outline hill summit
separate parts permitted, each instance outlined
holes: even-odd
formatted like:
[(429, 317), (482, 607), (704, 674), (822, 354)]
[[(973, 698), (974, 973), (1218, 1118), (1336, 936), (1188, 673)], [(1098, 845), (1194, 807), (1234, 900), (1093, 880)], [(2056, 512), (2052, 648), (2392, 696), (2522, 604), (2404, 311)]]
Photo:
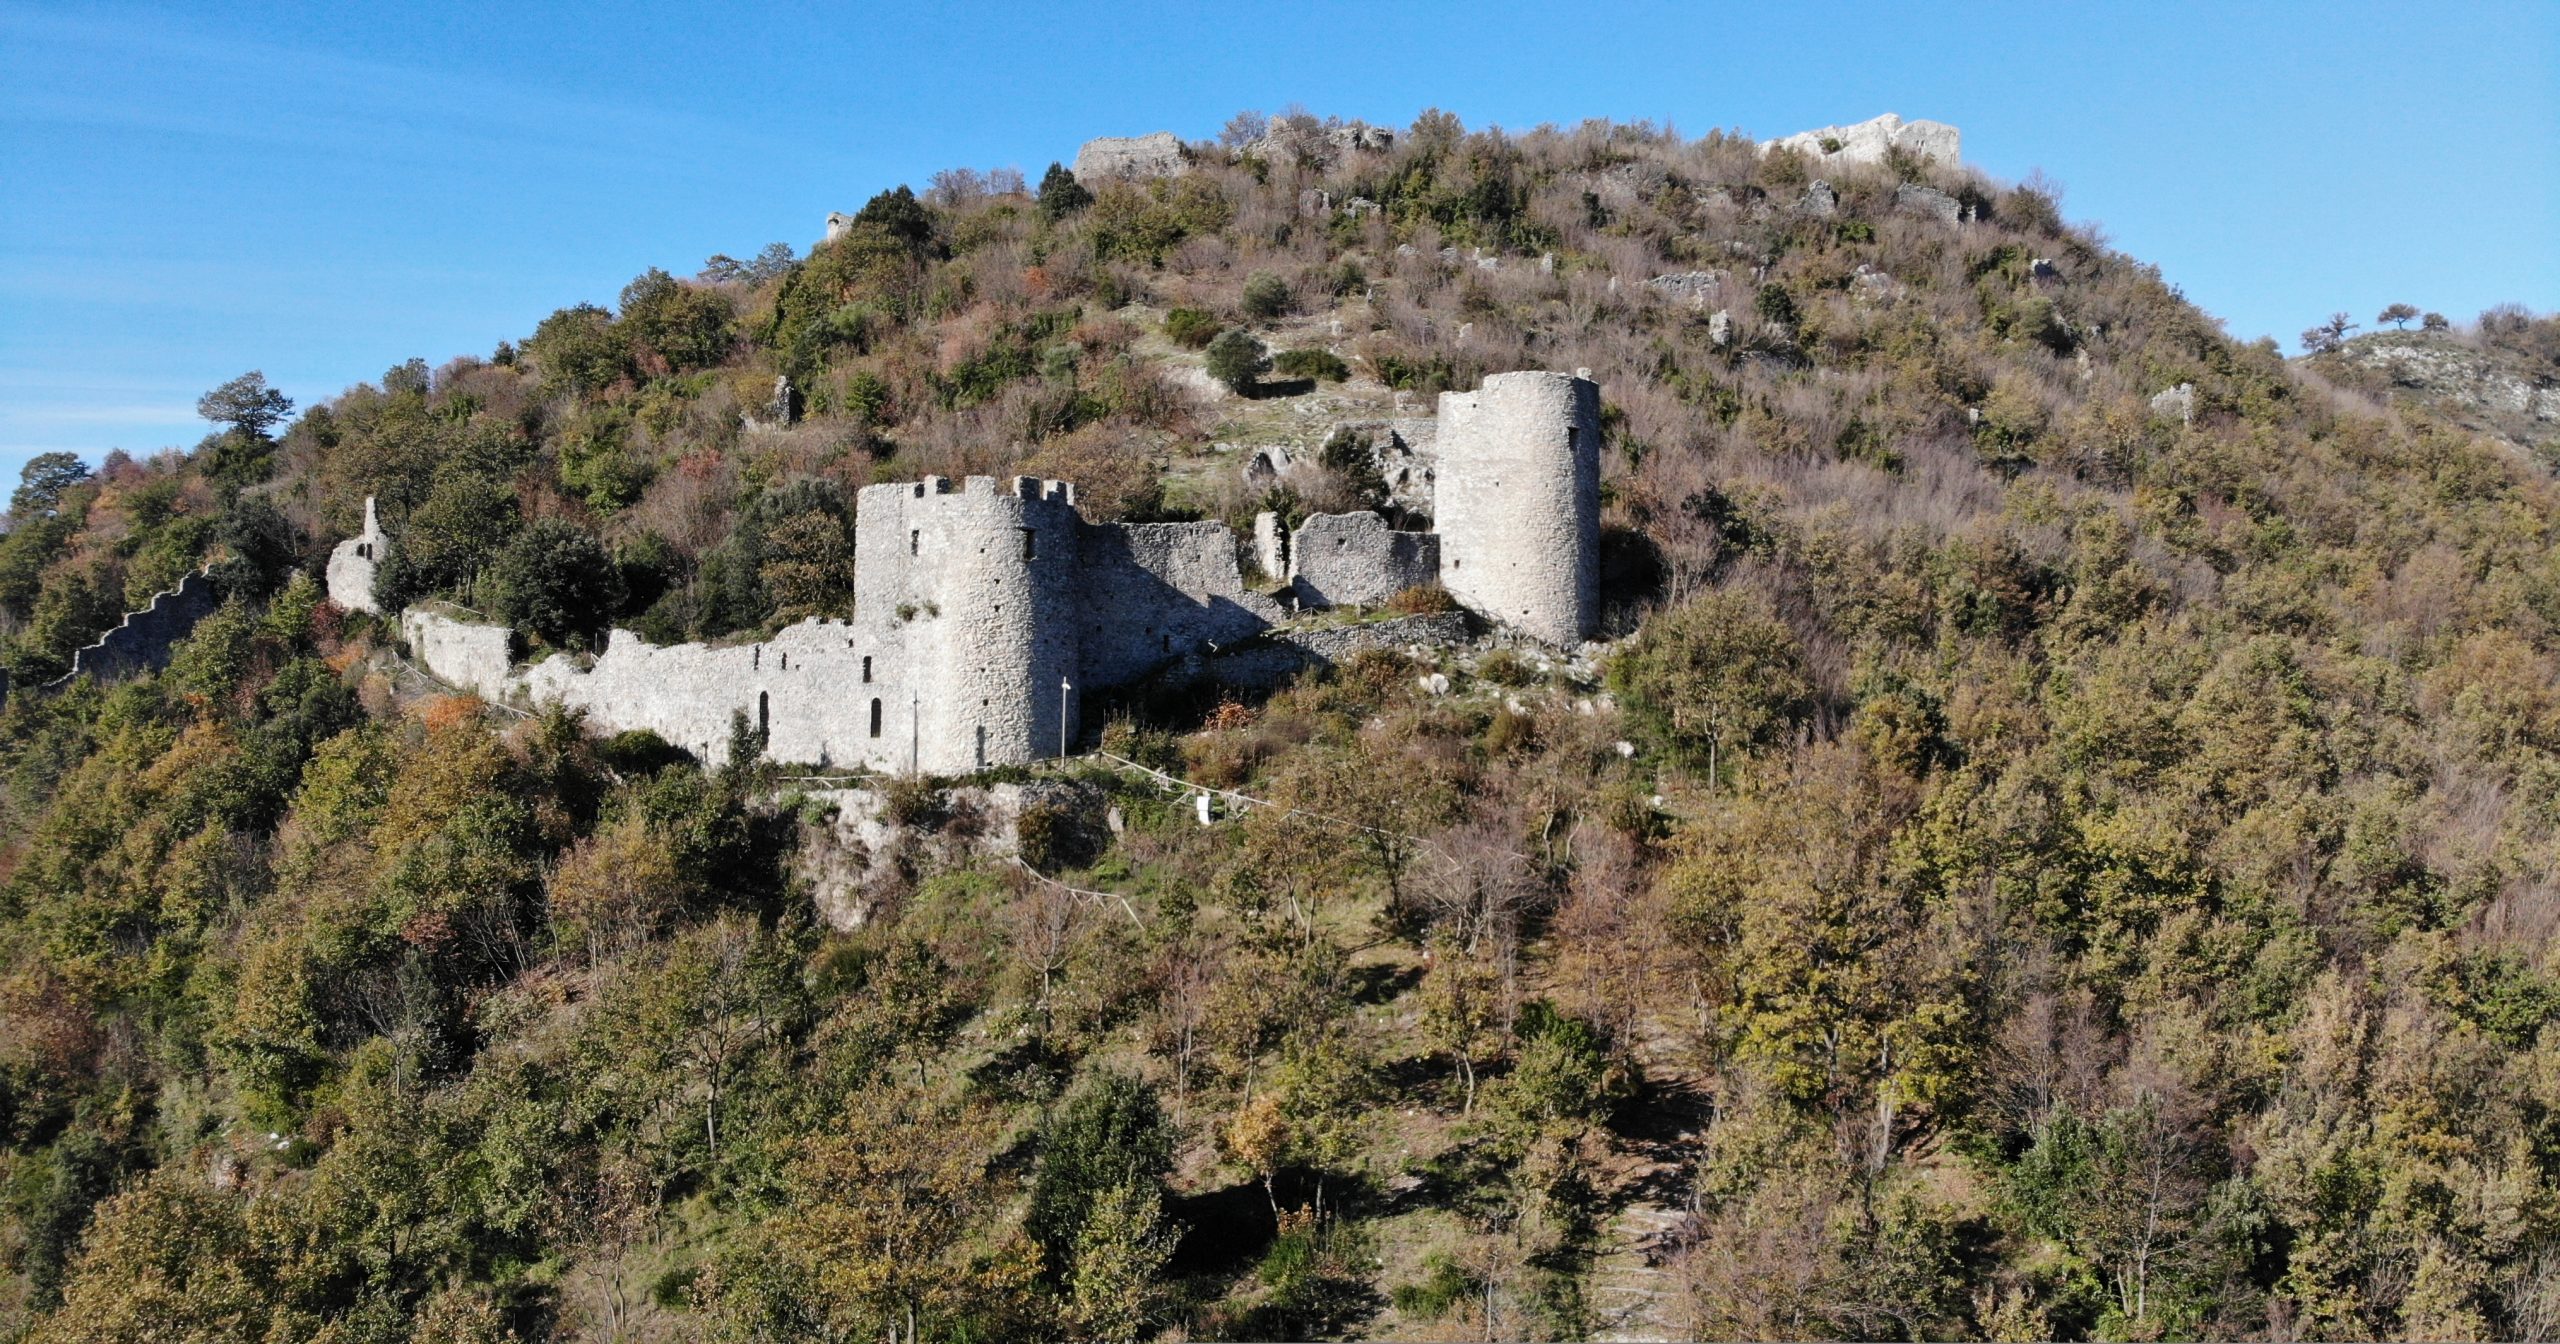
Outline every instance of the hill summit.
[(409, 362), (300, 412), (255, 374), (209, 392), (195, 450), (29, 465), (0, 551), (0, 1191), (0, 1334), (46, 1342), (164, 1335), (206, 1339), (2540, 1337), (2560, 1316), (2560, 487), (2492, 414), (2551, 328), (2521, 312), (2295, 360), (2229, 337), (2154, 270), (2066, 219), (2055, 186), (1986, 177), (1928, 122), (1836, 127), (1777, 143), (1603, 122), (1505, 133), (1434, 110), (1405, 128), (1243, 113), (1211, 141), (1151, 135), (1024, 175), (955, 168), (831, 216), (823, 241), (647, 272), (487, 353)]

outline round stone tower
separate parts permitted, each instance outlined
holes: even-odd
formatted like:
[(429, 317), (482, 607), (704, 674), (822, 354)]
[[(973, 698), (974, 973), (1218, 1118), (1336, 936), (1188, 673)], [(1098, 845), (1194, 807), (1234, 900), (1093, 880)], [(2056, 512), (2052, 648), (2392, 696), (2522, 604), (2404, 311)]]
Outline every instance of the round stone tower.
[(1595, 382), (1559, 371), (1491, 374), (1474, 393), (1443, 392), (1439, 400), (1434, 526), (1441, 539), (1441, 583), (1467, 607), (1552, 645), (1568, 645), (1589, 637), (1598, 625), (1599, 396)]
[(852, 692), (866, 702), (858, 712), (867, 721), (864, 760), (875, 768), (949, 775), (1056, 755), (1075, 732), (1080, 686), (1069, 690), (1078, 668), (1076, 583), (1080, 521), (1068, 482), (972, 476), (956, 492), (947, 478), (865, 488), (858, 496), (856, 648), (868, 654)]

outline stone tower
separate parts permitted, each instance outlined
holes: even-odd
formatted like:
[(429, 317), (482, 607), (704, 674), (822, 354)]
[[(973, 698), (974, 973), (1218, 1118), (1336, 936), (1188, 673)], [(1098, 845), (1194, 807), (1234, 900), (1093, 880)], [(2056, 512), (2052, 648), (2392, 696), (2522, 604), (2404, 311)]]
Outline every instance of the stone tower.
[(1444, 392), (1440, 398), (1434, 523), (1441, 540), (1441, 583), (1462, 604), (1545, 642), (1562, 646), (1590, 637), (1599, 623), (1599, 395), (1595, 382), (1559, 371), (1491, 374), (1474, 393)]
[(1071, 484), (1030, 477), (969, 477), (955, 493), (948, 478), (866, 487), (858, 495), (855, 647), (865, 655), (854, 684), (843, 689), (859, 700), (866, 761), (878, 768), (946, 775), (1054, 755), (1075, 732), (1081, 686), (1061, 694), (1078, 670), (1079, 520)]

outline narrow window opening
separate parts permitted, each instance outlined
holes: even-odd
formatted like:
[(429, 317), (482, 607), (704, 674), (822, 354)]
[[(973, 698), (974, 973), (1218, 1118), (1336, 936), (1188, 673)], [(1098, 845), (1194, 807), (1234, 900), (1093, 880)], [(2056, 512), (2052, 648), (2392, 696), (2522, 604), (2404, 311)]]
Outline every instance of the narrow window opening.
[(1164, 652), (1170, 652), (1172, 648), (1173, 644), (1172, 636), (1168, 633), (1162, 636), (1162, 647)]
[(910, 529), (910, 555), (914, 556), (920, 554), (920, 529)]
[(780, 670), (785, 671), (789, 670), (788, 654), (786, 652), (780, 655)]
[(979, 726), (976, 730), (976, 764), (983, 769), (987, 764), (987, 729), (983, 726)]
[[(861, 681), (866, 684), (870, 683), (873, 679), (872, 666), (872, 657), (864, 656), (861, 660)], [(877, 702), (875, 700), (875, 720)]]
[(1029, 561), (1036, 559), (1036, 530), (1029, 528), (1020, 529), (1022, 537), (1022, 560)]
[(757, 722), (759, 735), (768, 734), (770, 730), (769, 693), (760, 691), (758, 698), (758, 709)]
[(869, 711), (869, 737), (876, 739), (882, 735), (883, 719), (883, 702), (877, 698), (870, 700)]
[(751, 668), (760, 671), (761, 645), (751, 647)]

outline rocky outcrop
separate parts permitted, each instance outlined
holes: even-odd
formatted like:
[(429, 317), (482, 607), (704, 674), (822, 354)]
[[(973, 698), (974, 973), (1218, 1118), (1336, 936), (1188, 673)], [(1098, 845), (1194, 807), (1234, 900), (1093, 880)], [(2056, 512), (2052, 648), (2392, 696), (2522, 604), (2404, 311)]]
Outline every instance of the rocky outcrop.
[(2475, 345), (2449, 334), (2392, 331), (2373, 333), (2350, 340), (2333, 353), (2312, 357), (2316, 362), (2329, 365), (2351, 381), (2364, 382), (2390, 394), (2433, 407), (2465, 427), (2529, 449), (2560, 445), (2560, 368), (2537, 364), (2513, 352)]
[(1107, 179), (1141, 179), (1178, 175), (1187, 171), (1189, 165), (1181, 140), (1168, 130), (1136, 137), (1103, 137), (1086, 142), (1077, 153), (1073, 171), (1079, 182), (1091, 184)]
[(1690, 307), (1702, 308), (1721, 295), (1727, 278), (1722, 271), (1704, 270), (1673, 273), (1656, 276), (1646, 282), (1646, 287), (1666, 298), (1687, 303)]
[(1763, 152), (1783, 148), (1797, 151), (1825, 164), (1870, 164), (1883, 162), (1891, 150), (1898, 148), (1918, 158), (1932, 159), (1951, 166), (1960, 162), (1960, 131), (1950, 124), (1926, 120), (1905, 121), (1895, 114), (1887, 113), (1868, 121), (1848, 126), (1831, 126), (1780, 138), (1763, 144)]
[(2193, 383), (2182, 383), (2151, 396), (2148, 403), (2151, 414), (2161, 418), (2174, 418), (2183, 423), (2192, 423), (2196, 409), (2196, 392)]
[(1318, 168), (1331, 167), (1349, 155), (1382, 153), (1393, 147), (1394, 132), (1355, 121), (1327, 126), (1309, 119), (1281, 118), (1273, 121), (1261, 137), (1244, 148), (1240, 153), (1275, 164), (1295, 163)]
[(1954, 196), (1934, 188), (1914, 183), (1904, 183), (1896, 189), (1894, 204), (1897, 211), (1932, 219), (1949, 226), (1961, 222), (1962, 205)]

